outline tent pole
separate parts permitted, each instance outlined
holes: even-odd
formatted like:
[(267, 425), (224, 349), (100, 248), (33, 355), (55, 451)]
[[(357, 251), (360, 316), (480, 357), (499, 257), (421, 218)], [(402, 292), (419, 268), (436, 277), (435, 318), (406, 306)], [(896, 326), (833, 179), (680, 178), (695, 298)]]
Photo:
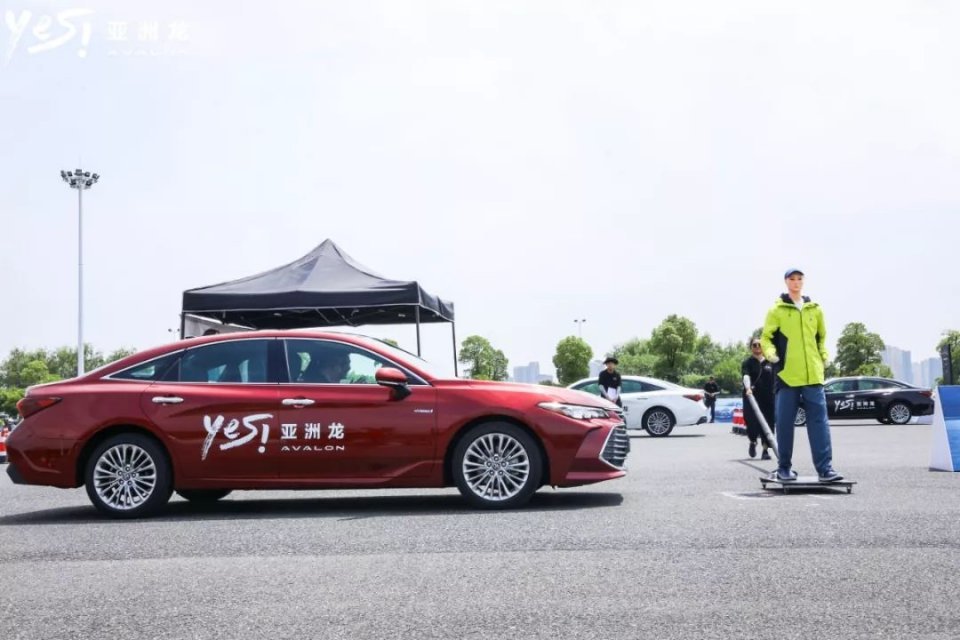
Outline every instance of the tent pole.
[(185, 323), (186, 319), (185, 317), (186, 313), (181, 313), (180, 316), (181, 317), (180, 330), (179, 334), (181, 340), (184, 339), (185, 327)]
[(420, 324), (420, 309), (418, 304), (415, 308), (416, 329), (417, 341), (417, 354), (419, 358), (421, 355), (421, 347)]
[(459, 377), (458, 372), (457, 346), (455, 328), (455, 322), (451, 322), (453, 345), (454, 369), (455, 377)]

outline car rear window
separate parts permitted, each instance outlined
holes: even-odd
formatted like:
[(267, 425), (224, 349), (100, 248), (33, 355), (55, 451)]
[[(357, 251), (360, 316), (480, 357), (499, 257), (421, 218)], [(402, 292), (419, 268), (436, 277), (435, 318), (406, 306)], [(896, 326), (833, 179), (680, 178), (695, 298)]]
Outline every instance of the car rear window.
[(169, 380), (171, 375), (176, 379), (176, 367), (172, 366), (179, 358), (183, 351), (179, 351), (174, 353), (159, 357), (123, 370), (109, 376), (112, 379), (146, 381), (150, 381), (154, 382), (159, 381)]
[(267, 383), (268, 347), (270, 341), (259, 339), (244, 339), (213, 343), (188, 349), (181, 360), (179, 381), (224, 384)]

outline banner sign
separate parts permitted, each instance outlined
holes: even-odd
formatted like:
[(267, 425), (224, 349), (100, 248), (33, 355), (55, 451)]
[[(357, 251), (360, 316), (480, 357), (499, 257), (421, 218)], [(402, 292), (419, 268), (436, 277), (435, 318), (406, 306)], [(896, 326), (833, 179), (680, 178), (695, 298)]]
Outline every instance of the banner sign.
[(930, 465), (930, 470), (953, 471), (960, 471), (960, 386), (949, 386), (941, 385), (936, 390), (934, 415), (932, 429), (933, 438)]
[(947, 385), (954, 385), (955, 383), (952, 362), (951, 345), (948, 343), (942, 346), (940, 350), (942, 365), (943, 376), (942, 380), (942, 384)]

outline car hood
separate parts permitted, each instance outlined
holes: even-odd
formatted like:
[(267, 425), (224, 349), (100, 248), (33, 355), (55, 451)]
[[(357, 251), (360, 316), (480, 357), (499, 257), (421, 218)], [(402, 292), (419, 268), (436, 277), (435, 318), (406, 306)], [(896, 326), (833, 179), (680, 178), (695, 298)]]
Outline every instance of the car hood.
[(458, 380), (454, 381), (442, 381), (440, 385), (460, 385), (475, 389), (485, 389), (498, 392), (508, 392), (526, 394), (541, 399), (540, 401), (553, 401), (607, 409), (618, 409), (617, 405), (596, 395), (560, 387), (533, 384), (502, 382), (474, 380)]

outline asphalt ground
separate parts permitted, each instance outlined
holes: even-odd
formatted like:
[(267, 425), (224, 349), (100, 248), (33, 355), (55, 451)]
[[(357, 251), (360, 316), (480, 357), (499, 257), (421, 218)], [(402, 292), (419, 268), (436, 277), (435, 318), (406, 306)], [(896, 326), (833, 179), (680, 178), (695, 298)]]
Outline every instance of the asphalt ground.
[[(84, 491), (14, 486), (4, 474), (0, 480), (0, 638), (598, 638), (959, 638), (960, 628), (960, 474), (929, 472), (930, 425), (886, 426), (867, 422), (834, 424), (835, 467), (858, 483), (851, 495), (830, 490), (786, 495), (761, 489), (758, 477), (774, 465), (746, 458), (747, 441), (720, 424), (678, 429), (666, 439), (635, 436), (626, 479), (573, 490), (542, 489), (525, 510), (481, 513), (464, 507), (455, 490), (296, 492), (239, 492), (213, 507), (195, 507), (175, 497), (162, 517), (130, 522), (103, 520), (89, 505)], [(804, 429), (797, 432), (795, 469), (813, 473)]]

